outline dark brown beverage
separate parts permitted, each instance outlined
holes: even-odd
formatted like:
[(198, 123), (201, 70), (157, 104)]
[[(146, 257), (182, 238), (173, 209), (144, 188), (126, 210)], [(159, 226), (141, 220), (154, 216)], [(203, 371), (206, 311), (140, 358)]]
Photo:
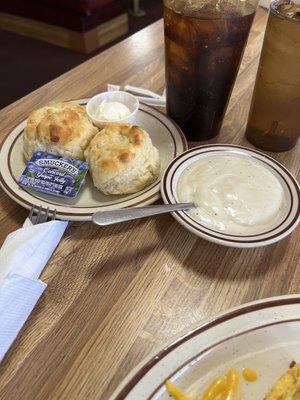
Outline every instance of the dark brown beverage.
[[(198, 141), (211, 138), (218, 134), (238, 69), (257, 5), (243, 2), (242, 7), (238, 7), (239, 0), (234, 3), (222, 3), (222, 8), (209, 3), (199, 9), (185, 7), (179, 8), (183, 1), (165, 0), (164, 15), (167, 104), (167, 113), (180, 125), (189, 141)], [(180, 5), (177, 9), (174, 5)]]

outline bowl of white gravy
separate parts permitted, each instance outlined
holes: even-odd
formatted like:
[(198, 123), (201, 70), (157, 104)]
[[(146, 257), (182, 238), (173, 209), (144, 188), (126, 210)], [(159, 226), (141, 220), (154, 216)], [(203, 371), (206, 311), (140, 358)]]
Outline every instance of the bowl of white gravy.
[(203, 238), (219, 244), (234, 247), (256, 247), (263, 246), (277, 242), (292, 232), (299, 222), (300, 206), (299, 186), (296, 180), (286, 168), (275, 160), (261, 152), (244, 147), (229, 145), (204, 145), (187, 151), (171, 162), (166, 171), (162, 180), (161, 189), (163, 199), (165, 203), (194, 202), (197, 207), (187, 211), (177, 212), (173, 215), (182, 225), (193, 233)]

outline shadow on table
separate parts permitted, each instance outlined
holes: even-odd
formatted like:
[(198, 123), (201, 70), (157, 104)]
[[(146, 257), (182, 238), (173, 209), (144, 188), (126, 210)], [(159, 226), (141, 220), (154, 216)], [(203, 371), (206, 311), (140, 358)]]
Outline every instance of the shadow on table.
[[(65, 234), (65, 239), (74, 243), (74, 247), (72, 251), (72, 256), (82, 253), (82, 245), (86, 242), (90, 251), (94, 254), (98, 254), (97, 267), (94, 268), (94, 272), (98, 279), (101, 275), (101, 270), (104, 265), (106, 270), (109, 269), (112, 273), (115, 269), (131, 267), (136, 264), (140, 265), (142, 261), (154, 252), (156, 247), (156, 242), (151, 244), (140, 239), (140, 232), (146, 230), (147, 219), (142, 220), (126, 222), (104, 227), (98, 226), (90, 222), (72, 222), (69, 226)], [(127, 240), (123, 240), (124, 235), (127, 235)], [(81, 245), (77, 246), (78, 240), (80, 240)], [(130, 233), (132, 230), (132, 236)]]
[(90, 227), (89, 228), (89, 233), (87, 237), (86, 235), (86, 240), (99, 239), (100, 235), (102, 238), (107, 237), (115, 236), (120, 234), (124, 234), (139, 226), (145, 225), (146, 221), (145, 219), (141, 219), (141, 220), (125, 222), (108, 226), (99, 226), (89, 221), (87, 222), (77, 222), (71, 221), (67, 231), (71, 235), (77, 230), (82, 228), (84, 223), (86, 230), (86, 226)]
[[(242, 280), (249, 279), (267, 274), (268, 270), (275, 268), (285, 256), (288, 249), (288, 238), (274, 245), (259, 248), (247, 249), (240, 249), (227, 247), (218, 245), (197, 237), (185, 229), (170, 216), (165, 216), (164, 218), (156, 219), (156, 225), (157, 233), (160, 237), (162, 246), (181, 264), (188, 270), (214, 278), (224, 280)], [(168, 224), (168, 232), (165, 232), (164, 226)]]

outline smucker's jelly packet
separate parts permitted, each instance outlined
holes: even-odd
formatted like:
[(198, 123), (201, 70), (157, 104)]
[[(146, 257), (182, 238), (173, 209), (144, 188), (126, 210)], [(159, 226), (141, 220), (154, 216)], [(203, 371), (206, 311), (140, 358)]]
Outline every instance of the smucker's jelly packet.
[(33, 155), (27, 165), (19, 180), (19, 184), (24, 187), (48, 194), (69, 198), (75, 198), (83, 184), (89, 167), (89, 165), (85, 162), (66, 157), (59, 156), (49, 153), (41, 151), (37, 151)]

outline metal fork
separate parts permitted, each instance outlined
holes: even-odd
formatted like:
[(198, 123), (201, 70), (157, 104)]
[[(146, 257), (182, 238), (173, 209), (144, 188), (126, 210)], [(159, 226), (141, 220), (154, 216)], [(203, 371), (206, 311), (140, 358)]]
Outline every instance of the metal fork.
[(170, 204), (154, 205), (142, 207), (123, 208), (118, 210), (97, 212), (92, 215), (92, 220), (96, 225), (104, 226), (126, 221), (167, 213), (191, 209), (197, 207), (195, 203), (178, 203), (174, 204)]
[(49, 206), (44, 212), (41, 205), (39, 207), (34, 205), (33, 205), (31, 209), (28, 217), (32, 224), (35, 225), (46, 222), (49, 220), (55, 220), (56, 218), (56, 210), (50, 211)]

